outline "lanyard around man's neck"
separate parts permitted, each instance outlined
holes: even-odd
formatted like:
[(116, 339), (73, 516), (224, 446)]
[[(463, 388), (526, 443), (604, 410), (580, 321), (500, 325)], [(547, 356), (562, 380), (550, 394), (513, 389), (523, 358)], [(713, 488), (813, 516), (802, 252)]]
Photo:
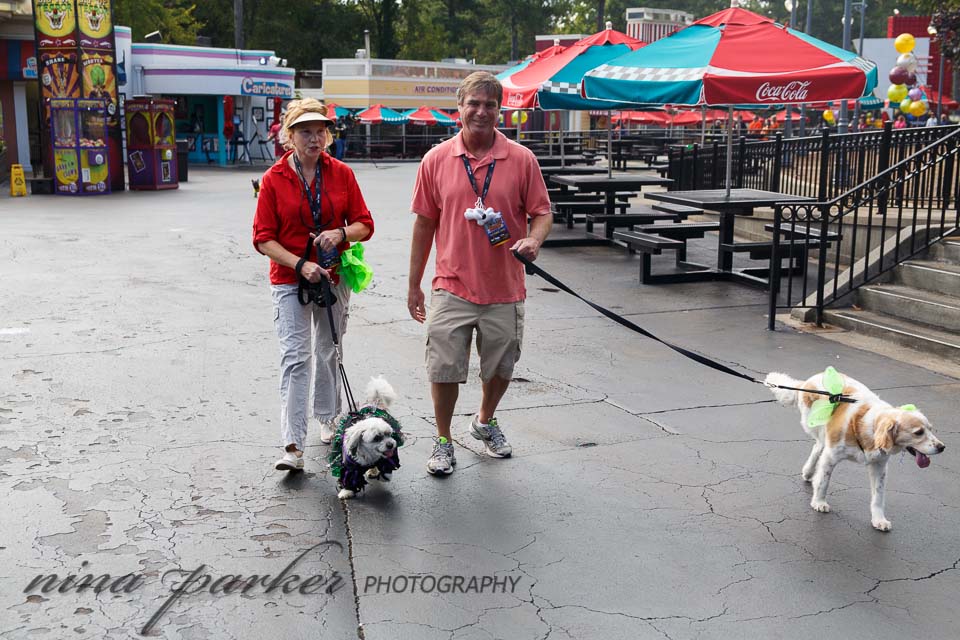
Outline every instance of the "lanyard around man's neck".
[(489, 189), (496, 162), (496, 159), (493, 159), (490, 164), (484, 181), (482, 192), (478, 189), (474, 173), (466, 154), (461, 155), (469, 181), (474, 192), (478, 197), (477, 206), (483, 207), (485, 199)]

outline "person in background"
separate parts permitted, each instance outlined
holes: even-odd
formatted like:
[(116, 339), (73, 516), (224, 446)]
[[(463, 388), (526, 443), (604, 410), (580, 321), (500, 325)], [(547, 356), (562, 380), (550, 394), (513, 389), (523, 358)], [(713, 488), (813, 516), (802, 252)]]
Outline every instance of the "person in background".
[(274, 155), (275, 159), (280, 157), (285, 153), (284, 142), (282, 139), (283, 122), (286, 112), (281, 112), (280, 119), (276, 121), (270, 126), (267, 139), (269, 141), (273, 141), (274, 145)]
[(899, 114), (896, 119), (893, 126), (894, 129), (903, 129), (907, 128), (908, 124), (904, 115)]

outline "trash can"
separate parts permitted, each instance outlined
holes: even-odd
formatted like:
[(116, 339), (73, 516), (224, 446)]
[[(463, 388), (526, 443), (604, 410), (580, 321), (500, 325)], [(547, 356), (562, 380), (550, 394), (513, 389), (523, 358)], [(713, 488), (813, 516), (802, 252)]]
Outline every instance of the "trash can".
[(177, 160), (178, 182), (184, 182), (188, 181), (188, 163), (189, 143), (189, 139), (176, 139), (177, 153)]

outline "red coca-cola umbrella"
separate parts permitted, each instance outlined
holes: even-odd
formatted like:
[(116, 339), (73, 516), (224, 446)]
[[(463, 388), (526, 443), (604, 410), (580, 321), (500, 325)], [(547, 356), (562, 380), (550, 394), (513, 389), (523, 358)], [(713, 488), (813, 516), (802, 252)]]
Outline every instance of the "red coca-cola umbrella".
[[(755, 105), (792, 104), (854, 98), (870, 95), (877, 83), (876, 64), (830, 44), (779, 24), (770, 18), (737, 8), (730, 8), (702, 19), (643, 48), (611, 60), (585, 73), (582, 84), (585, 97), (621, 103), (728, 106), (732, 115), (733, 105)], [(732, 169), (732, 116), (727, 168)]]

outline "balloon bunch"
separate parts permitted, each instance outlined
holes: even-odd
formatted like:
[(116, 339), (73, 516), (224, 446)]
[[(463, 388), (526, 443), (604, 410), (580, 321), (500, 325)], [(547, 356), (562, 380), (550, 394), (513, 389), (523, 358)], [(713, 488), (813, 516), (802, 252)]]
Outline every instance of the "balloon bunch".
[(908, 33), (902, 33), (895, 39), (894, 46), (900, 54), (894, 67), (889, 71), (889, 79), (892, 84), (888, 87), (887, 96), (891, 104), (899, 108), (901, 112), (911, 119), (920, 117), (927, 113), (929, 107), (926, 94), (917, 84), (916, 70), (919, 62), (913, 52), (916, 43), (914, 36)]

